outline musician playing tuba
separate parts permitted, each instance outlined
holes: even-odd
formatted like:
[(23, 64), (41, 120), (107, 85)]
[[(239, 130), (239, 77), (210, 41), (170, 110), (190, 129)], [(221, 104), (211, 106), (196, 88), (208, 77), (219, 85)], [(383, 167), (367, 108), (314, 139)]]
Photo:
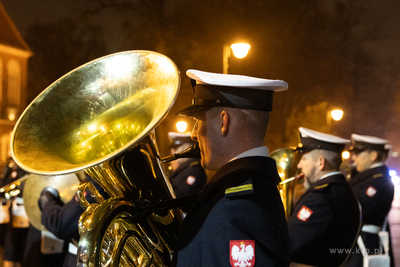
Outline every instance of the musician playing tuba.
[[(117, 53), (105, 56), (87, 63), (73, 70), (56, 81), (45, 90), (31, 103), (18, 120), (11, 138), (11, 148), (13, 157), (20, 166), (34, 175), (57, 177), (83, 171), (93, 178), (111, 198), (105, 199), (91, 182), (82, 182), (77, 191), (79, 204), (85, 210), (79, 218), (79, 240), (77, 248), (77, 265), (82, 266), (170, 266), (171, 255), (176, 239), (176, 231), (182, 219), (182, 213), (174, 206), (159, 207), (165, 201), (174, 199), (173, 192), (162, 165), (157, 146), (154, 129), (168, 113), (178, 94), (180, 86), (180, 75), (175, 63), (165, 56), (152, 51), (137, 50)], [(52, 198), (50, 192), (44, 191), (42, 196), (47, 204), (42, 207), (45, 212)], [(95, 199), (95, 203), (89, 203), (85, 196), (86, 189)], [(36, 196), (33, 209), (38, 208)], [(42, 176), (43, 181), (53, 180)], [(59, 196), (63, 199), (61, 190)]]
[(277, 187), (280, 181), (275, 162), (269, 155), (268, 149), (263, 144), (269, 121), (269, 114), (272, 109), (273, 92), (286, 90), (288, 86), (286, 82), (279, 80), (270, 80), (244, 76), (212, 73), (188, 69), (187, 74), (191, 80), (194, 92), (193, 105), (179, 112), (180, 115), (193, 117), (197, 120), (191, 138), (199, 142), (201, 153), (201, 163), (204, 168), (217, 172), (211, 177), (192, 206), (181, 226), (175, 251), (176, 266), (255, 266), (288, 266), (287, 228), (284, 210)]

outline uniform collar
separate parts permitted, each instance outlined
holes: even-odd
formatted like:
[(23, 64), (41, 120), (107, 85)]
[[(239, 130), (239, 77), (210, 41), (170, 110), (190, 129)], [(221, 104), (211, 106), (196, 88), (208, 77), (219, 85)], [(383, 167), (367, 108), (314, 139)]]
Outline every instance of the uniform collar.
[(312, 184), (303, 195), (304, 195), (315, 190), (319, 190), (326, 187), (331, 184), (347, 184), (346, 178), (345, 177), (342, 173), (338, 172), (335, 172), (321, 180), (316, 181), (313, 185)]
[[(267, 177), (267, 179), (270, 179), (277, 184), (281, 181), (277, 171), (276, 162), (272, 158), (256, 156), (257, 157), (247, 157), (238, 159), (234, 162), (229, 162), (220, 168), (211, 178), (204, 187), (198, 199), (200, 201), (209, 198), (210, 193), (223, 184), (225, 185), (230, 178), (237, 172), (244, 172), (248, 171), (258, 173)], [(235, 186), (228, 181), (229, 186)], [(245, 181), (249, 178), (244, 177)]]
[(335, 172), (331, 172), (320, 177), (319, 180), (325, 179), (326, 178), (330, 176), (341, 174), (341, 172), (339, 171), (333, 171)]
[(377, 163), (376, 163), (370, 166), (369, 169), (371, 169), (382, 166), (386, 166), (385, 165), (383, 162), (379, 162)]
[(269, 151), (267, 147), (265, 146), (260, 146), (246, 151), (238, 155), (229, 161), (232, 161), (236, 159), (247, 157), (260, 156), (264, 157), (268, 157), (269, 155)]

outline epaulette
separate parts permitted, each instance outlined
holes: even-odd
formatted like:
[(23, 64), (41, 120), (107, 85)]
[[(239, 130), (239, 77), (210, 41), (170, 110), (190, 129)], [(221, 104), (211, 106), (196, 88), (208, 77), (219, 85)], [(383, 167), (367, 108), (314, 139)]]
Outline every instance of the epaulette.
[(376, 178), (382, 177), (385, 176), (381, 173), (377, 174), (375, 174), (371, 177), (375, 179)]
[(190, 163), (189, 167), (194, 167), (192, 166), (200, 165), (200, 161), (196, 161), (198, 160), (195, 161), (191, 163)]
[(317, 186), (314, 187), (315, 190), (321, 190), (327, 188), (329, 185), (329, 183), (325, 183), (327, 184), (324, 184)]
[(229, 187), (226, 188), (225, 193), (225, 197), (231, 198), (234, 197), (238, 197), (248, 195), (252, 195), (253, 193), (253, 184), (252, 179), (250, 179), (245, 182), (240, 184), (240, 185)]

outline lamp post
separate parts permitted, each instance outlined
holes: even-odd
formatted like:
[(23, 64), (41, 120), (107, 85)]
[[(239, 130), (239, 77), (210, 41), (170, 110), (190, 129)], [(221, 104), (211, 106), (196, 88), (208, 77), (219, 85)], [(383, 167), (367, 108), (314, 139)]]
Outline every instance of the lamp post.
[(247, 54), (250, 48), (250, 45), (245, 43), (236, 43), (231, 45), (226, 45), (226, 43), (223, 47), (223, 74), (228, 74), (229, 63), (228, 61), (231, 55), (231, 49), (236, 58), (244, 58)]

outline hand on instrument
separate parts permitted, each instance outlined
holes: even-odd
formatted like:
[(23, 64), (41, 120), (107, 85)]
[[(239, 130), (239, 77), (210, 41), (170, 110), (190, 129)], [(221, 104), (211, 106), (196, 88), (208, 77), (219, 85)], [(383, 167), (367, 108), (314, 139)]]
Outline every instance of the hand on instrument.
[(38, 204), (41, 211), (42, 211), (45, 206), (48, 202), (50, 200), (55, 200), (61, 203), (61, 202), (58, 190), (55, 189), (51, 187), (47, 187), (42, 190), (39, 200), (38, 198)]

